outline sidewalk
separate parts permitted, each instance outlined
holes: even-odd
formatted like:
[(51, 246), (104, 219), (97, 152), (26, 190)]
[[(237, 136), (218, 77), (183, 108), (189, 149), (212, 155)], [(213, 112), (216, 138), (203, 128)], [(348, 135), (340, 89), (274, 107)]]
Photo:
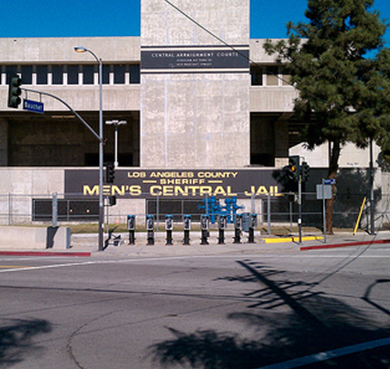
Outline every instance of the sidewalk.
[(136, 234), (136, 240), (135, 245), (128, 245), (128, 235), (122, 235), (122, 239), (125, 241), (120, 247), (110, 246), (103, 253), (117, 254), (122, 253), (130, 256), (147, 257), (197, 255), (236, 255), (287, 252), (299, 252), (311, 249), (317, 249), (365, 245), (372, 243), (390, 243), (390, 236), (389, 232), (382, 232), (372, 236), (362, 232), (354, 236), (352, 233), (340, 233), (333, 235), (327, 237), (327, 242), (325, 243), (322, 234), (318, 234), (302, 235), (302, 244), (299, 244), (299, 236), (294, 234), (294, 238), (288, 237), (279, 237), (255, 234), (255, 243), (248, 243), (247, 236), (241, 237), (241, 244), (233, 243), (233, 232), (226, 232), (225, 237), (225, 244), (222, 245), (218, 244), (218, 232), (211, 232), (209, 239), (209, 245), (200, 245), (200, 234), (192, 232), (190, 245), (183, 245), (183, 235), (179, 233), (174, 238), (173, 245), (165, 245), (165, 232), (156, 237), (155, 246), (148, 246), (146, 238)]
[(71, 248), (64, 250), (45, 249), (41, 250), (0, 249), (0, 255), (58, 256), (77, 256), (81, 257), (98, 256), (127, 257), (167, 257), (190, 256), (221, 255), (245, 255), (267, 253), (303, 252), (307, 250), (366, 245), (373, 243), (390, 243), (390, 232), (384, 231), (372, 236), (364, 232), (360, 232), (355, 235), (345, 232), (327, 236), (327, 243), (324, 242), (323, 235), (319, 233), (303, 235), (301, 245), (297, 234), (292, 237), (281, 237), (262, 235), (257, 231), (254, 238), (255, 243), (248, 243), (247, 235), (241, 236), (241, 243), (233, 243), (233, 232), (229, 231), (225, 232), (225, 244), (218, 244), (218, 232), (212, 232), (208, 239), (209, 245), (200, 245), (200, 232), (192, 231), (190, 235), (190, 245), (183, 245), (183, 232), (173, 232), (173, 245), (166, 245), (165, 232), (155, 232), (155, 245), (147, 245), (147, 237), (146, 232), (136, 233), (135, 245), (128, 245), (128, 234), (121, 233), (121, 242), (118, 246), (110, 245), (102, 252), (98, 251), (98, 234), (72, 234), (71, 239)]

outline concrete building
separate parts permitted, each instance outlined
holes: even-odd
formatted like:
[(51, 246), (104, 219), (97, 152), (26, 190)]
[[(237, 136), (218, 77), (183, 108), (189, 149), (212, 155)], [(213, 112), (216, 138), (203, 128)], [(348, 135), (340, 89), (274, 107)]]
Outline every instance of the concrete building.
[[(98, 64), (89, 54), (74, 53), (74, 47), (80, 45), (92, 50), (103, 62), (103, 120), (126, 120), (127, 124), (119, 128), (118, 158), (119, 164), (115, 185), (105, 187), (105, 195), (116, 194), (120, 201), (111, 211), (117, 214), (135, 213), (144, 214), (149, 210), (146, 198), (161, 196), (167, 198), (200, 198), (205, 195), (232, 195), (241, 192), (248, 199), (252, 194), (277, 196), (278, 185), (272, 177), (272, 171), (285, 165), (289, 154), (302, 153), (297, 136), (301, 125), (293, 116), (293, 101), (298, 92), (290, 85), (281, 65), (265, 54), (263, 47), (264, 39), (249, 39), (249, 0), (214, 0), (191, 2), (180, 0), (175, 3), (180, 11), (163, 1), (141, 0), (141, 37), (49, 38), (1, 38), (0, 44), (0, 196), (14, 194), (31, 196), (23, 204), (26, 222), (34, 217), (33, 198), (59, 193), (64, 198), (73, 198), (82, 195), (96, 196), (98, 142), (88, 129), (60, 102), (47, 96), (41, 96), (38, 91), (53, 94), (65, 101), (85, 119), (94, 130), (98, 132), (99, 92)], [(8, 77), (16, 72), (21, 76), (24, 88), (38, 92), (22, 92), (23, 99), (44, 102), (44, 115), (7, 107)], [(343, 150), (341, 167), (367, 167), (368, 153)], [(104, 161), (115, 161), (114, 126), (104, 125)], [(326, 154), (321, 151), (303, 154), (312, 167), (327, 167)], [(0, 201), (0, 214), (9, 214), (9, 202)]]

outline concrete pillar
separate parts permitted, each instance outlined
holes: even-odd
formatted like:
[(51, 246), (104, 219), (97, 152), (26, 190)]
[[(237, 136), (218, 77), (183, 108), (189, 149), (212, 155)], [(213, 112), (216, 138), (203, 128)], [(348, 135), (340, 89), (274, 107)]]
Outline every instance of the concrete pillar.
[[(249, 62), (245, 57), (249, 54), (249, 0), (205, 0), (195, 1), (179, 0), (175, 2), (176, 9), (167, 3), (150, 0), (141, 0), (141, 166), (145, 168), (205, 168), (242, 167), (250, 163), (250, 132), (249, 95), (250, 85)], [(225, 41), (225, 44), (212, 36), (181, 13), (178, 9)]]

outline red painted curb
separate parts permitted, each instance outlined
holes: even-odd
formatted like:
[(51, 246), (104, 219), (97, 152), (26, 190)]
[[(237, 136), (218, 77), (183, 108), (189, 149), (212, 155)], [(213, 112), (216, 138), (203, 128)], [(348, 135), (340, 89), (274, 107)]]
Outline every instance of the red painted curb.
[(319, 249), (335, 248), (340, 247), (357, 246), (362, 245), (377, 244), (381, 244), (390, 243), (390, 239), (386, 239), (384, 240), (377, 240), (369, 241), (353, 242), (334, 244), (325, 245), (305, 246), (301, 247), (300, 250), (301, 251)]
[(0, 251), (0, 255), (5, 256), (56, 256), (77, 257), (90, 257), (92, 253), (88, 252), (55, 252), (33, 251)]

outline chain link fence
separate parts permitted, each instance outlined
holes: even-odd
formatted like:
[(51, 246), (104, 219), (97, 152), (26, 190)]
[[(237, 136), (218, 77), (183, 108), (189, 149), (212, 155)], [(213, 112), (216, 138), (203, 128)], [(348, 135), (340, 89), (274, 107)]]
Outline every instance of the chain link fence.
[[(116, 206), (109, 206), (105, 198), (105, 220), (109, 223), (126, 223), (128, 215), (135, 215), (142, 221), (147, 214), (154, 216), (157, 222), (164, 222), (166, 214), (172, 215), (175, 222), (180, 222), (186, 214), (190, 214), (194, 223), (198, 222), (202, 214), (208, 214), (213, 224), (219, 215), (227, 215), (229, 223), (233, 223), (235, 214), (247, 212), (257, 214), (258, 224), (270, 232), (272, 226), (281, 225), (293, 227), (298, 222), (299, 207), (297, 195), (289, 193), (272, 196), (268, 194), (254, 194), (250, 196), (238, 193), (237, 196), (228, 197), (216, 196), (218, 197), (206, 196), (202, 198), (170, 198), (159, 196), (152, 197), (146, 193), (134, 198), (117, 198)], [(97, 197), (86, 197), (79, 194), (24, 195), (8, 193), (0, 196), (0, 225), (25, 225), (62, 223), (63, 224), (88, 222), (93, 223), (98, 222), (99, 215), (99, 205)], [(353, 228), (356, 223), (363, 200), (367, 194), (359, 193), (337, 193), (334, 204), (333, 226), (339, 228)], [(301, 199), (302, 225), (307, 227), (323, 228), (323, 201), (317, 199), (316, 193), (303, 191)], [(374, 201), (375, 211), (375, 224), (377, 230), (387, 226), (390, 222), (390, 196), (381, 196), (377, 194)], [(369, 222), (371, 204), (367, 200), (361, 219), (361, 228), (365, 228)]]

